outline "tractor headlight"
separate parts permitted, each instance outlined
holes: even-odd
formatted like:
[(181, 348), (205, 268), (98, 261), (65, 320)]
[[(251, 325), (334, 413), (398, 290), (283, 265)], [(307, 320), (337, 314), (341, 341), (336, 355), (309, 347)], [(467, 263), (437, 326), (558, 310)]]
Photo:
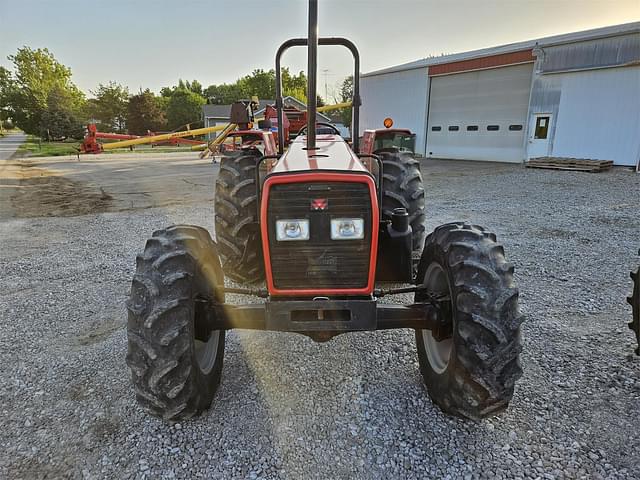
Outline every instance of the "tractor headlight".
[(355, 240), (364, 238), (364, 220), (361, 218), (339, 218), (331, 220), (331, 240)]
[(276, 237), (278, 241), (288, 241), (309, 240), (309, 220), (303, 219), (285, 219), (285, 220), (276, 220)]

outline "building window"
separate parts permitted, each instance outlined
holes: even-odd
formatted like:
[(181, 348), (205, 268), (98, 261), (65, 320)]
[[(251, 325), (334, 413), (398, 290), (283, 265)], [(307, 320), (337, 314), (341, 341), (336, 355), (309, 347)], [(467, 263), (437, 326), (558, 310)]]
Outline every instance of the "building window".
[(478, 129), (479, 129), (477, 125), (468, 125), (466, 128), (467, 131), (478, 131)]
[(440, 126), (432, 126), (431, 129), (433, 131), (441, 131), (442, 129), (442, 127)]
[(547, 139), (549, 125), (549, 121), (550, 117), (548, 116), (540, 116), (536, 118), (536, 123), (534, 135), (534, 139)]
[(509, 131), (520, 131), (523, 129), (523, 125), (519, 124), (511, 124), (513, 125), (509, 125)]
[(499, 125), (488, 125), (487, 128), (488, 131), (498, 131), (499, 129)]
[(455, 125), (453, 126), (449, 126), (448, 129), (450, 131), (457, 131), (459, 130), (459, 126)]

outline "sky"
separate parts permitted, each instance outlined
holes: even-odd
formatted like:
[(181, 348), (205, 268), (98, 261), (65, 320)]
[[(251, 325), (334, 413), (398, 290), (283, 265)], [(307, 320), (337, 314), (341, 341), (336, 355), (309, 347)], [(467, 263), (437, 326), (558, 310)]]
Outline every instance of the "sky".
[[(187, 80), (197, 79), (205, 86), (215, 83), (231, 82), (257, 68), (273, 69), (275, 51), (282, 42), (291, 37), (307, 37), (307, 0), (91, 0), (0, 0), (0, 65), (12, 66), (6, 57), (22, 46), (47, 47), (58, 60), (72, 69), (74, 82), (87, 93), (102, 83), (113, 81), (126, 85), (133, 92), (146, 87), (158, 92), (161, 87), (175, 85), (180, 78)], [(319, 0), (319, 36), (343, 36), (351, 39), (360, 49), (362, 73), (419, 59), (427, 56), (461, 52), (536, 38), (640, 20), (640, 0)], [(319, 50), (319, 94), (331, 97), (336, 85), (353, 70), (348, 50), (338, 47), (324, 47)], [(306, 53), (302, 47), (285, 53), (282, 63), (293, 71), (306, 70)]]

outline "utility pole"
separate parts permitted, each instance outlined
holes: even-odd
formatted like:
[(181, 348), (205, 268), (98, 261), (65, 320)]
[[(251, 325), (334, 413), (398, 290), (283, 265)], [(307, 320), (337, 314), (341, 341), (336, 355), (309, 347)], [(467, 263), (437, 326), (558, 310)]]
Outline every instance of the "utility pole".
[(327, 69), (323, 69), (322, 71), (324, 75), (324, 86), (325, 94), (324, 101), (327, 102), (328, 100), (328, 88), (327, 84), (329, 72), (331, 70)]

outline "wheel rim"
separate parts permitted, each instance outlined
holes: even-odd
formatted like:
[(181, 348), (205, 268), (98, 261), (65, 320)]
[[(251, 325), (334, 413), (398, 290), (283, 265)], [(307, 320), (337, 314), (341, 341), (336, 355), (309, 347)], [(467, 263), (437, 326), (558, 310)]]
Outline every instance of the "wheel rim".
[(221, 331), (217, 330), (210, 333), (208, 340), (205, 342), (195, 339), (194, 338), (195, 346), (195, 355), (199, 366), (203, 373), (207, 374), (211, 372), (215, 364)]
[[(442, 374), (448, 367), (453, 347), (453, 342), (452, 338), (445, 339), (441, 341), (437, 341), (433, 336), (431, 330), (422, 330), (422, 337), (424, 346), (430, 366), (438, 374)], [(445, 296), (452, 297), (446, 273), (439, 264), (433, 262), (428, 268), (424, 278), (423, 284), (426, 285), (428, 293), (436, 296)]]

